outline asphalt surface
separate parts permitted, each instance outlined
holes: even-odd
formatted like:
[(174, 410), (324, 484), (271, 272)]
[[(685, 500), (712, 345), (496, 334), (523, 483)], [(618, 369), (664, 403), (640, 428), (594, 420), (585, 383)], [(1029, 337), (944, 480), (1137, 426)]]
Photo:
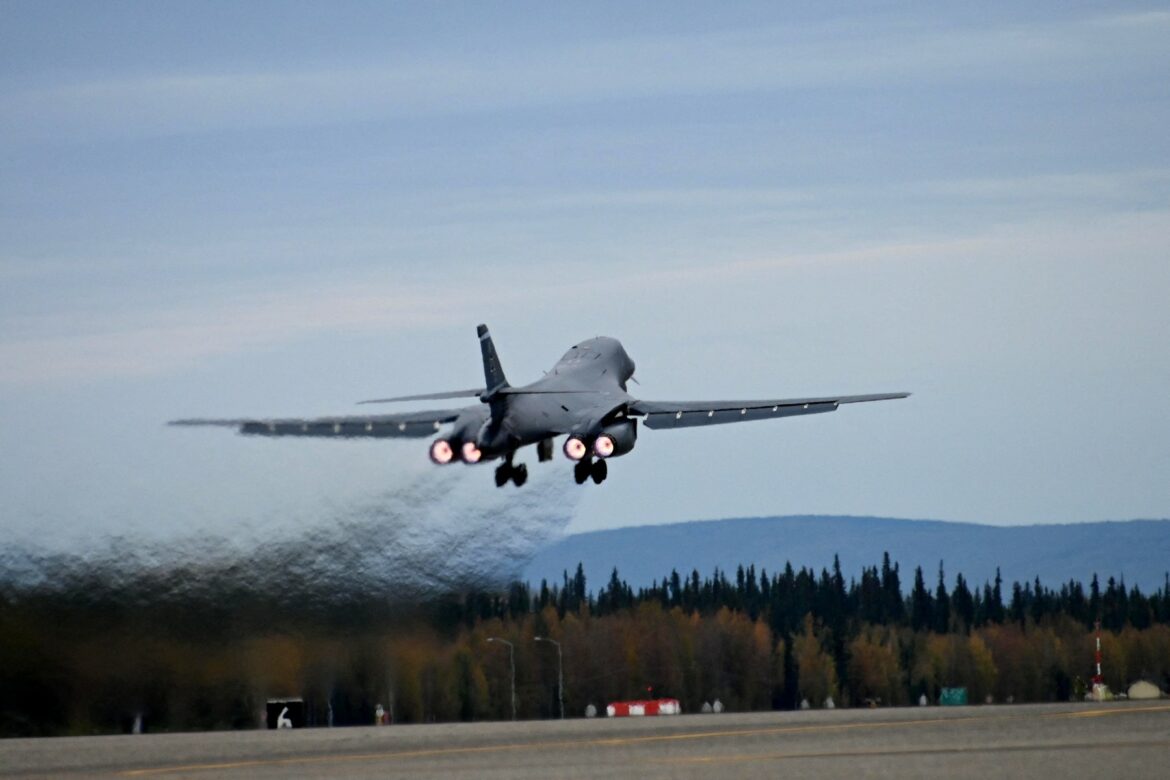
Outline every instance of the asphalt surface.
[(642, 777), (698, 778), (795, 776), (900, 778), (905, 777), (1170, 778), (1170, 701), (1139, 702), (689, 715), (673, 717), (407, 726), (7, 740), (0, 741), (0, 777), (320, 777), (325, 776), (439, 778)]

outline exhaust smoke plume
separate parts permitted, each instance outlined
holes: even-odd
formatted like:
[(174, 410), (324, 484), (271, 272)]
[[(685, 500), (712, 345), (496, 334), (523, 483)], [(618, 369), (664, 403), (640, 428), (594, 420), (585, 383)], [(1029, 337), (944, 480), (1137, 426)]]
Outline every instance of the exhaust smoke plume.
[(233, 534), (199, 534), (197, 523), (167, 540), (147, 540), (117, 532), (83, 549), (64, 551), (28, 546), (0, 550), (0, 587), (11, 598), (28, 593), (71, 595), (71, 600), (139, 606), (259, 599), (296, 610), (322, 608), (354, 601), (400, 603), (435, 599), (472, 589), (489, 591), (503, 589), (538, 549), (560, 535), (571, 518), (580, 490), (560, 468), (537, 469), (524, 489), (491, 488), (488, 468), (449, 467), (411, 474), (409, 484), (366, 492), (359, 496), (328, 499), (306, 520), (245, 522)]

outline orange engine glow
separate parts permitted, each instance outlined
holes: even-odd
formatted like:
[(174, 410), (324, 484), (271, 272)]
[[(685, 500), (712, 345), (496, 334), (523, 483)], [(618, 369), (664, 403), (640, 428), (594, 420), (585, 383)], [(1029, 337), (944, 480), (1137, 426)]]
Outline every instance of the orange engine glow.
[(617, 447), (614, 440), (609, 434), (602, 434), (595, 440), (593, 448), (595, 454), (600, 458), (606, 458), (612, 455)]
[(474, 442), (466, 442), (462, 445), (461, 452), (462, 459), (465, 463), (472, 464), (479, 462), (482, 457), (482, 452)]
[(454, 452), (450, 443), (444, 439), (438, 439), (433, 442), (430, 448), (429, 454), (432, 461), (439, 465), (444, 465), (450, 463), (454, 456)]
[(588, 447), (582, 439), (576, 436), (571, 436), (564, 442), (563, 451), (567, 458), (574, 461), (579, 461), (583, 459), (588, 452)]

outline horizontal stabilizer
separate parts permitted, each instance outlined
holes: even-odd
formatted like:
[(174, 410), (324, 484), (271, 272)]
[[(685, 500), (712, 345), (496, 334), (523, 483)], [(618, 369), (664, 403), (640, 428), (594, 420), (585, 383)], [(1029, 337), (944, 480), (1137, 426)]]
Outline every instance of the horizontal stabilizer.
[(498, 391), (498, 395), (568, 395), (591, 394), (602, 394), (604, 391), (590, 389), (532, 389), (521, 387), (508, 387)]
[[(472, 390), (454, 391), (428, 394), (424, 394), (358, 401), (358, 404), (368, 404), (402, 402), (425, 400), (437, 400), (470, 397), (480, 398), (484, 392), (481, 388)], [(534, 389), (507, 387), (497, 391), (495, 395), (565, 395), (596, 394), (603, 391), (592, 390)]]
[(478, 397), (485, 391), (481, 388), (452, 391), (435, 393), (411, 395), (359, 401), (358, 404), (367, 404), (400, 402), (424, 400), (438, 400), (469, 397)]

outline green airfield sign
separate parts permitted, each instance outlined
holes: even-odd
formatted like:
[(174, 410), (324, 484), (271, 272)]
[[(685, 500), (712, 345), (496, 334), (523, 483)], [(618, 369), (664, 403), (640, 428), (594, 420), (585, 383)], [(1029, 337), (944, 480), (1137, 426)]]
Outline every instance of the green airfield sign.
[(948, 687), (941, 690), (939, 702), (941, 706), (962, 706), (967, 705), (968, 701), (967, 687), (958, 687), (952, 688)]

